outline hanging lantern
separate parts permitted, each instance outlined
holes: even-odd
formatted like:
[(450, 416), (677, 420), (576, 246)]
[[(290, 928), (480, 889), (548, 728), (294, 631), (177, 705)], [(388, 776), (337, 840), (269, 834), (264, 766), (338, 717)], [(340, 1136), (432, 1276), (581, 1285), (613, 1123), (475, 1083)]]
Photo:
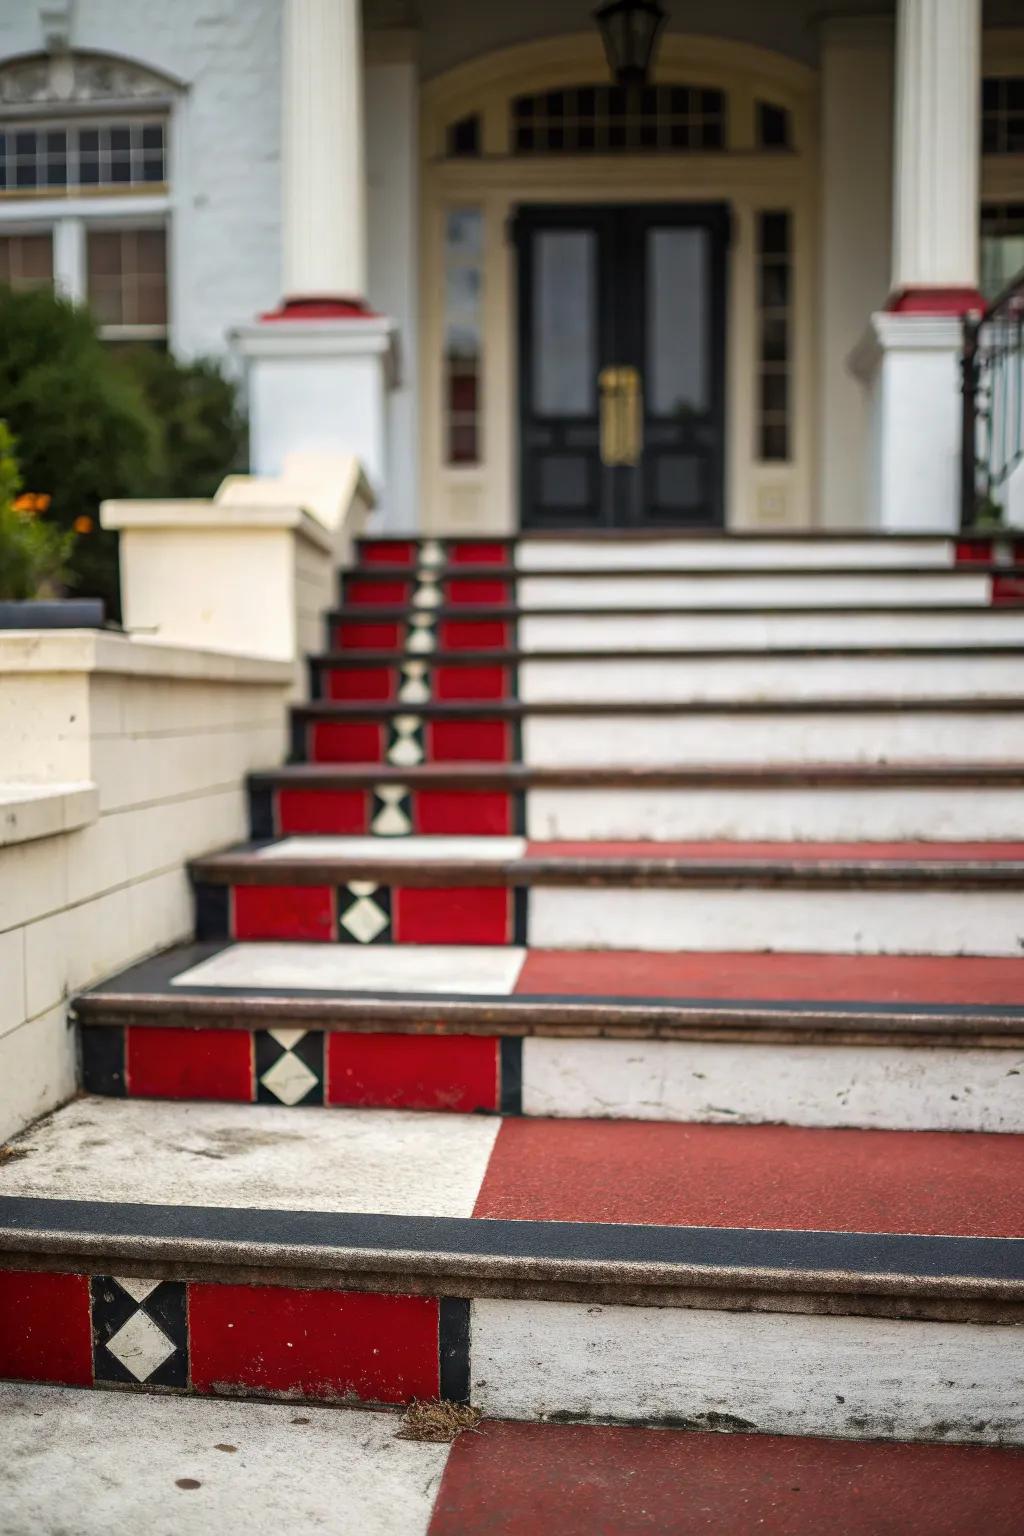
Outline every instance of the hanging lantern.
[(658, 39), (666, 19), (666, 11), (654, 0), (613, 0), (595, 9), (594, 18), (600, 31), (611, 70), (620, 85), (634, 87), (645, 84), (648, 80)]

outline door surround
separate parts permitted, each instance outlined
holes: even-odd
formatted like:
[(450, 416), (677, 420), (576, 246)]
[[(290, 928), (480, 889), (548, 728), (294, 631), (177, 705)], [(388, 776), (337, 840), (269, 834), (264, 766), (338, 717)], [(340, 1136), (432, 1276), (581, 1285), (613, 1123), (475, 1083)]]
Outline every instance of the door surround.
[[(607, 67), (597, 34), (584, 33), (490, 53), (424, 84), (422, 94), (420, 430), (423, 527), (433, 533), (515, 533), (519, 527), (518, 359), (515, 249), (509, 238), (509, 221), (518, 204), (724, 202), (731, 211), (725, 405), (725, 523), (727, 527), (804, 527), (811, 523), (816, 401), (813, 329), (816, 281), (817, 208), (816, 141), (817, 75), (813, 70), (767, 50), (713, 38), (667, 33), (658, 61), (657, 82), (721, 89), (729, 102), (724, 150), (576, 155), (516, 155), (510, 152), (510, 102), (520, 93), (607, 80)], [(471, 465), (444, 462), (444, 242), (447, 215), (472, 207), (483, 219), (480, 459)], [(791, 453), (785, 462), (762, 462), (757, 452), (757, 281), (755, 240), (759, 212), (786, 210), (792, 222), (794, 344), (791, 361)], [(756, 148), (755, 117), (759, 100), (782, 106), (791, 116), (792, 149), (767, 151)], [(450, 126), (474, 112), (479, 118), (479, 155), (450, 155)]]

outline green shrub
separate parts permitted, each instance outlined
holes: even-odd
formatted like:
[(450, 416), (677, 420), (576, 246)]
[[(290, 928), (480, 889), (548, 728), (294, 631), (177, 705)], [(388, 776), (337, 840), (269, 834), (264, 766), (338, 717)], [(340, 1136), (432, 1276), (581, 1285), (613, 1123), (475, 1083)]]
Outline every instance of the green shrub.
[(169, 497), (212, 497), (225, 475), (245, 467), (246, 422), (239, 408), (235, 383), (225, 377), (216, 361), (207, 359), (179, 363), (170, 353), (134, 347), (120, 354), (121, 362), (142, 391), (159, 422), (162, 435), (162, 451), (152, 494)]
[(0, 600), (19, 600), (59, 595), (61, 587), (68, 578), (68, 564), (75, 542), (75, 534), (53, 523), (41, 520), (40, 514), (47, 510), (48, 498), (44, 495), (20, 495), (22, 483), (17, 463), (13, 437), (5, 422), (0, 421)]
[(116, 535), (98, 528), (98, 509), (102, 499), (210, 495), (224, 475), (240, 465), (244, 426), (238, 411), (235, 388), (212, 362), (179, 364), (168, 355), (145, 349), (119, 352), (100, 341), (90, 313), (42, 289), (16, 293), (0, 285), (0, 404), (16, 441), (24, 483), (52, 498), (51, 522), (82, 532), (71, 551), (69, 580), (78, 595), (103, 597), (111, 617), (119, 613)]

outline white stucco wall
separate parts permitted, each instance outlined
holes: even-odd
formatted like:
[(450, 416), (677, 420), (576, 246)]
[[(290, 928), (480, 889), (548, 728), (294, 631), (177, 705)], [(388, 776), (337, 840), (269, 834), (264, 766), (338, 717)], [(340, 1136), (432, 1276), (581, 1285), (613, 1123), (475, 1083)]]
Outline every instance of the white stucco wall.
[[(184, 356), (225, 352), (227, 331), (277, 303), (280, 285), (279, 80), (280, 0), (79, 0), (72, 9), (71, 47), (117, 54), (182, 81), (172, 137), (170, 244), (170, 327), (172, 348)], [(38, 0), (5, 0), (0, 7), (0, 59), (41, 50), (44, 41)]]

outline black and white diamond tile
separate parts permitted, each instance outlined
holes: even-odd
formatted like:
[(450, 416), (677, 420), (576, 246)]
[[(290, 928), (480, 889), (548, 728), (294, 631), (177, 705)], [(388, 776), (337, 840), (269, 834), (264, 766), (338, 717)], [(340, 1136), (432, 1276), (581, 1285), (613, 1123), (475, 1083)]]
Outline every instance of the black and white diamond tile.
[(391, 893), (388, 887), (365, 881), (355, 881), (341, 887), (338, 893), (339, 928), (338, 937), (340, 942), (364, 945), (391, 942)]
[(413, 831), (411, 792), (406, 785), (381, 785), (374, 788), (370, 830), (374, 835), (384, 837), (398, 837), (410, 835)]
[(423, 718), (409, 714), (391, 716), (387, 754), (387, 760), (392, 764), (403, 767), (417, 765), (423, 761), (425, 756)]
[(188, 1350), (185, 1282), (97, 1276), (91, 1280), (94, 1375), (97, 1382), (185, 1388), (188, 1384)]
[(429, 702), (431, 698), (431, 683), (428, 662), (418, 659), (405, 659), (401, 665), (401, 681), (398, 692), (399, 702), (410, 704), (420, 704)]
[(437, 637), (436, 632), (437, 618), (435, 613), (427, 611), (412, 613), (410, 621), (410, 627), (406, 647), (408, 652), (414, 654), (429, 654), (437, 649)]
[(256, 1102), (284, 1104), (291, 1107), (303, 1104), (322, 1104), (324, 1100), (324, 1038), (322, 1032), (311, 1032), (300, 1029), (277, 1028), (255, 1033)]

